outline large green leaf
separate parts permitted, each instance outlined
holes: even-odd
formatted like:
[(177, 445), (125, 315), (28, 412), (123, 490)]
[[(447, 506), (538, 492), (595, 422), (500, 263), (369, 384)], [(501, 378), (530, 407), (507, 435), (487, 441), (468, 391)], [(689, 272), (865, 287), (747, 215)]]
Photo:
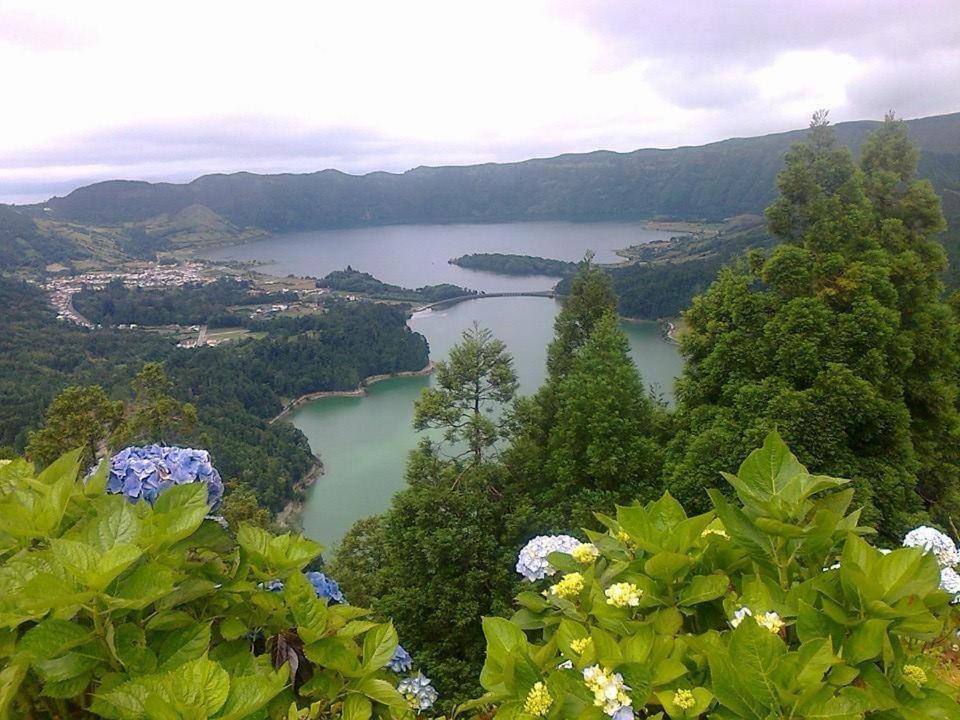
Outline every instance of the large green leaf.
[(186, 663), (197, 659), (205, 655), (210, 645), (211, 631), (210, 623), (199, 623), (172, 632), (164, 639), (157, 652), (159, 671), (168, 671)]
[(71, 649), (85, 643), (93, 637), (93, 629), (65, 620), (51, 618), (41, 622), (26, 632), (17, 645), (17, 650), (19, 655), (31, 661), (48, 660), (59, 656)]
[(379, 625), (364, 636), (363, 649), (363, 667), (369, 672), (381, 669), (391, 660), (398, 644), (398, 635), (391, 621), (384, 624)]
[(681, 589), (679, 604), (684, 607), (714, 600), (724, 595), (729, 585), (729, 578), (722, 574), (713, 574), (715, 575), (695, 576)]
[(233, 677), (230, 682), (229, 692), (222, 708), (216, 716), (216, 720), (243, 720), (252, 716), (263, 708), (284, 689), (287, 684), (289, 673), (288, 665), (284, 665), (276, 672), (270, 672), (266, 674), (250, 675)]

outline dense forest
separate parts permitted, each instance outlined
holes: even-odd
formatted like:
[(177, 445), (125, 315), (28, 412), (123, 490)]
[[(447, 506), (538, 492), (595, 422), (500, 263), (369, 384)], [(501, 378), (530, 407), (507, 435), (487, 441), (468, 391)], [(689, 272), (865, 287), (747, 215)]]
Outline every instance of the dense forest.
[[(645, 392), (616, 319), (615, 277), (587, 263), (572, 280), (547, 353), (547, 381), (532, 398), (516, 398), (511, 360), (502, 344), (479, 329), (468, 331), (447, 362), (437, 364), (434, 388), (425, 392), (415, 409), (416, 427), (444, 429), (443, 440), (424, 440), (407, 464), (408, 488), (396, 495), (388, 512), (356, 524), (344, 540), (331, 568), (349, 593), (394, 620), (402, 636), (445, 694), (461, 699), (477, 696), (484, 644), (480, 618), (507, 612), (519, 583), (510, 571), (517, 549), (533, 536), (559, 532), (584, 537), (626, 563), (630, 556), (602, 535), (601, 522), (620, 543), (635, 543), (654, 556), (630, 576), (635, 597), (646, 609), (660, 606), (644, 573), (663, 578), (688, 572), (688, 561), (672, 554), (684, 531), (699, 535), (704, 527), (682, 513), (679, 503), (708, 523), (715, 513), (724, 520), (715, 532), (742, 540), (759, 553), (769, 531), (773, 556), (794, 539), (821, 537), (818, 530), (795, 527), (784, 503), (798, 503), (823, 532), (840, 522), (848, 502), (862, 508), (842, 522), (852, 531), (860, 520), (878, 529), (881, 544), (898, 543), (907, 529), (926, 522), (949, 528), (960, 510), (959, 319), (942, 297), (945, 256), (937, 237), (944, 227), (939, 202), (928, 181), (915, 179), (917, 154), (907, 141), (905, 126), (891, 117), (865, 143), (858, 163), (836, 140), (823, 115), (817, 115), (806, 142), (791, 148), (778, 179), (779, 196), (767, 210), (768, 232), (776, 247), (749, 251), (700, 292), (685, 316), (689, 326), (681, 347), (688, 361), (678, 385), (676, 410), (661, 407)], [(570, 621), (583, 622), (579, 609), (562, 601), (586, 593), (579, 570), (590, 558), (564, 564), (546, 596), (524, 591), (514, 622), (531, 631), (555, 600)], [(836, 477), (850, 478), (850, 487), (820, 506), (804, 499), (802, 482), (787, 477), (808, 472), (808, 489)], [(760, 488), (749, 487), (732, 475), (754, 447), (778, 442), (777, 429), (797, 456), (767, 446), (741, 467), (741, 473), (775, 477)], [(598, 611), (599, 598), (582, 607), (605, 618), (614, 633), (621, 616)], [(731, 497), (752, 506), (749, 516), (731, 507)], [(765, 513), (776, 516), (758, 530), (751, 519)], [(764, 589), (761, 605), (778, 607)], [(669, 526), (671, 539), (652, 540)], [(504, 415), (489, 411), (506, 405), (513, 410)], [(451, 457), (451, 446), (469, 449)], [(620, 573), (616, 559), (606, 572)]]
[(427, 285), (413, 290), (382, 282), (368, 273), (358, 271), (349, 266), (345, 270), (334, 271), (317, 281), (317, 287), (366, 295), (373, 298), (402, 301), (423, 302), (434, 302), (461, 296), (477, 294), (476, 291), (450, 284)]
[(525, 255), (494, 253), (473, 253), (449, 260), (451, 264), (470, 269), (492, 272), (500, 274), (524, 276), (529, 275), (542, 275), (558, 277), (563, 277), (571, 275), (577, 271), (578, 263)]
[(204, 324), (214, 317), (226, 313), (230, 306), (291, 302), (299, 296), (293, 291), (252, 292), (253, 283), (224, 276), (210, 283), (194, 283), (168, 288), (126, 287), (121, 279), (116, 279), (101, 289), (84, 288), (73, 296), (73, 302), (76, 309), (92, 322), (104, 325), (134, 324), (153, 326), (175, 324), (185, 325)]
[(172, 381), (175, 398), (195, 404), (199, 421), (188, 437), (175, 439), (209, 449), (224, 476), (252, 490), (263, 505), (275, 511), (293, 496), (293, 487), (315, 462), (304, 435), (287, 423), (269, 423), (289, 399), (314, 391), (352, 389), (367, 375), (421, 369), (427, 362), (427, 341), (407, 328), (404, 309), (369, 303), (333, 303), (327, 313), (297, 319), (265, 321), (259, 327), (268, 336), (215, 347), (179, 349), (169, 340), (150, 333), (107, 329), (90, 331), (57, 321), (39, 288), (7, 278), (0, 278), (0, 299), (6, 311), (0, 316), (0, 446), (7, 446), (7, 454), (25, 447), (29, 430), (42, 426), (46, 407), (58, 393), (69, 385), (102, 385), (113, 397), (126, 397), (131, 380), (147, 361), (161, 361)]

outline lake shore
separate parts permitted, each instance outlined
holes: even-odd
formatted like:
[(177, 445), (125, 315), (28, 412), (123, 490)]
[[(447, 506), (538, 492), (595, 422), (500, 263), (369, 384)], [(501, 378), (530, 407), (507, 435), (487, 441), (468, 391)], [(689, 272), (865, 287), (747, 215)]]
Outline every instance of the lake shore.
[(367, 393), (367, 388), (375, 383), (394, 378), (424, 376), (432, 374), (434, 366), (431, 360), (425, 367), (419, 370), (374, 375), (363, 379), (355, 389), (338, 391), (323, 391), (305, 394), (285, 405), (281, 412), (270, 420), (270, 424), (282, 419), (298, 408), (308, 402), (330, 397), (364, 397)]
[[(272, 423), (283, 418), (306, 403), (328, 397), (364, 397), (367, 393), (367, 388), (375, 383), (394, 378), (422, 376), (431, 374), (435, 368), (431, 360), (421, 370), (374, 375), (363, 379), (356, 389), (344, 391), (327, 391), (306, 394), (287, 404), (281, 412), (269, 421)], [(323, 461), (317, 456), (315, 464), (295, 487), (298, 497), (287, 502), (283, 508), (276, 516), (275, 521), (281, 528), (302, 529), (301, 520), (305, 505), (304, 493), (324, 474)]]

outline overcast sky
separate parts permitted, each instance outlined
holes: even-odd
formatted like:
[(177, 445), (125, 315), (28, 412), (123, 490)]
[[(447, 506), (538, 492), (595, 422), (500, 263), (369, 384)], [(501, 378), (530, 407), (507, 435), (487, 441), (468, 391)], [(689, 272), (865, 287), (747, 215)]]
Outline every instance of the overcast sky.
[(115, 178), (183, 181), (211, 171), (302, 172), (334, 167), (349, 172), (402, 171), (416, 166), (517, 160), (574, 151), (676, 146), (803, 127), (813, 109), (830, 108), (833, 121), (879, 117), (889, 108), (908, 118), (960, 110), (960, 0), (383, 0), (255, 0), (163, 0), (0, 0), (0, 109), (0, 202), (34, 202), (96, 180)]

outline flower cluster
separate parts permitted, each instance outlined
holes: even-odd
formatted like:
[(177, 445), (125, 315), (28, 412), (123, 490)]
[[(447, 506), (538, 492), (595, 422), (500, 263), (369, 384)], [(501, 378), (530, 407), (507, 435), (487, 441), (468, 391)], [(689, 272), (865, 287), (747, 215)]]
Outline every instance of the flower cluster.
[(594, 696), (594, 705), (602, 708), (607, 715), (618, 720), (628, 720), (633, 717), (632, 701), (627, 692), (630, 688), (625, 685), (621, 674), (612, 672), (598, 665), (594, 665), (583, 669), (584, 682)]
[(786, 626), (780, 615), (774, 611), (770, 611), (760, 614), (754, 615), (752, 611), (747, 607), (740, 607), (734, 612), (734, 616), (729, 622), (732, 628), (737, 628), (746, 617), (752, 617), (759, 626), (768, 629), (771, 633), (778, 634)]
[(524, 712), (537, 717), (542, 717), (546, 715), (553, 703), (553, 699), (543, 682), (536, 682), (527, 695), (523, 708)]
[(307, 579), (313, 586), (319, 598), (326, 598), (335, 603), (344, 603), (346, 602), (337, 582), (323, 573), (314, 571), (305, 573)]
[(732, 628), (737, 628), (746, 617), (752, 617), (752, 611), (746, 607), (739, 607), (734, 613), (733, 618), (729, 622)]
[(729, 539), (729, 534), (721, 527), (717, 527), (709, 526), (701, 532), (701, 537), (707, 537), (710, 535), (716, 535), (725, 539)]
[(570, 553), (581, 544), (576, 538), (566, 535), (556, 535), (552, 536), (537, 536), (530, 540), (520, 551), (516, 565), (516, 571), (529, 581), (533, 582), (555, 574), (557, 569), (550, 565), (547, 559), (549, 555), (554, 552)]
[(921, 526), (909, 532), (905, 537), (903, 543), (904, 547), (917, 547), (927, 552), (934, 554), (941, 568), (940, 588), (954, 596), (952, 603), (960, 603), (960, 575), (955, 571), (954, 566), (960, 563), (960, 552), (952, 538), (945, 534), (933, 528), (925, 526)]
[(570, 642), (570, 646), (573, 651), (578, 654), (583, 654), (592, 643), (592, 637), (585, 637), (583, 638), (578, 638), (574, 639)]
[(169, 447), (157, 445), (139, 447), (130, 446), (111, 457), (107, 488), (108, 493), (125, 495), (132, 503), (143, 499), (152, 505), (161, 493), (173, 486), (201, 482), (207, 485), (207, 501), (213, 511), (218, 507), (223, 497), (224, 487), (218, 471), (212, 466), (208, 452), (191, 448)]
[(902, 673), (905, 679), (918, 687), (927, 683), (927, 677), (925, 672), (921, 667), (914, 665), (905, 665), (902, 669)]
[(607, 604), (620, 608), (631, 607), (637, 607), (643, 592), (635, 585), (631, 583), (621, 582), (612, 585), (604, 591), (607, 599)]
[(696, 704), (696, 699), (692, 692), (688, 689), (678, 689), (673, 698), (673, 703), (680, 709), (685, 711), (693, 708)]
[(954, 541), (947, 535), (933, 528), (925, 526), (921, 526), (909, 532), (905, 537), (903, 543), (904, 547), (917, 547), (934, 554), (942, 568), (952, 567), (960, 563), (960, 554)]
[(589, 564), (596, 560), (599, 556), (599, 550), (593, 543), (582, 543), (575, 547), (570, 553), (575, 561), (582, 564)]
[(411, 655), (400, 645), (398, 645), (391, 659), (385, 666), (396, 673), (408, 672), (412, 669), (413, 663)]
[(559, 582), (551, 586), (548, 591), (543, 591), (545, 596), (553, 595), (565, 599), (571, 599), (580, 594), (584, 587), (584, 577), (579, 573), (570, 573), (565, 575)]
[(435, 703), (438, 697), (438, 693), (432, 685), (432, 681), (420, 672), (418, 674), (400, 680), (397, 686), (398, 690), (415, 710), (427, 710)]
[[(328, 576), (321, 572), (312, 571), (303, 573), (304, 575), (314, 588), (318, 598), (325, 598), (334, 603), (347, 603), (337, 582)], [(278, 579), (274, 579), (262, 584), (262, 588), (271, 592), (282, 592), (285, 586), (284, 582)]]

